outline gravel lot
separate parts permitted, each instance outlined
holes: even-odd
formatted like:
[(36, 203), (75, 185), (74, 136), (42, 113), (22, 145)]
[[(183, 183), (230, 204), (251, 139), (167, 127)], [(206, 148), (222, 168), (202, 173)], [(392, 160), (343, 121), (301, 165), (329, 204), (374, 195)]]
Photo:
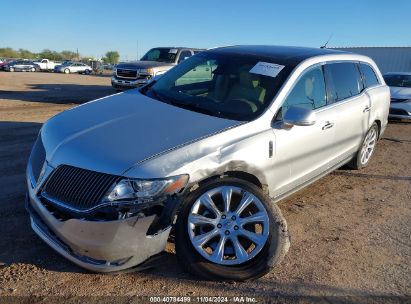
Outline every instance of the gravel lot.
[[(74, 301), (79, 296), (124, 296), (113, 298), (91, 298), (110, 301), (133, 302), (132, 296), (192, 296), (191, 301), (198, 301), (197, 296), (245, 296), (290, 302), (298, 301), (324, 303), (411, 302), (411, 124), (403, 122), (390, 123), (383, 139), (378, 143), (376, 153), (369, 167), (360, 171), (353, 171), (343, 168), (323, 178), (279, 204), (288, 222), (292, 238), (290, 251), (279, 267), (261, 279), (244, 283), (225, 282), (221, 283), (202, 281), (183, 272), (178, 265), (171, 243), (162, 264), (156, 268), (142, 272), (117, 275), (104, 275), (88, 273), (67, 261), (54, 252), (31, 231), (27, 214), (24, 209), (25, 181), (24, 173), (27, 159), (31, 146), (42, 123), (53, 115), (80, 103), (114, 93), (110, 86), (110, 77), (42, 73), (0, 73), (0, 295), (17, 296), (37, 296), (38, 302), (56, 301), (55, 296), (63, 296)], [(20, 301), (28, 298), (0, 297), (0, 301)]]

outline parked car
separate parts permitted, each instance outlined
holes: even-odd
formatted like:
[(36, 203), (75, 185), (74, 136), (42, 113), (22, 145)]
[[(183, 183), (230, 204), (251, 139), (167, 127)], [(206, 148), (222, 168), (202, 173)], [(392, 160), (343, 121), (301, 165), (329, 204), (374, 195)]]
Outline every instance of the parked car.
[(4, 67), (4, 70), (11, 72), (20, 71), (24, 71), (35, 72), (37, 68), (36, 64), (30, 61), (24, 60), (15, 60), (17, 61), (12, 61), (7, 63)]
[(14, 59), (3, 59), (1, 63), (0, 64), (0, 70), (5, 70), (6, 66), (9, 62), (14, 61)]
[(56, 65), (58, 65), (59, 64), (54, 62), (47, 59), (41, 59), (43, 60), (35, 61), (34, 60), (34, 64), (38, 65), (39, 69), (39, 70), (44, 71), (53, 71)]
[(384, 75), (385, 83), (390, 87), (391, 97), (391, 103), (390, 108), (389, 117), (393, 119), (411, 119), (411, 73), (401, 72), (392, 72)]
[(376, 64), (368, 57), (328, 49), (264, 46), (232, 46), (205, 51), (184, 61), (158, 79), (139, 89), (100, 99), (60, 113), (44, 124), (32, 150), (27, 169), (28, 200), (27, 205), (33, 230), (57, 252), (78, 265), (92, 271), (109, 272), (131, 268), (140, 269), (154, 264), (158, 253), (164, 251), (171, 228), (174, 224), (177, 258), (186, 270), (205, 278), (219, 280), (243, 280), (260, 277), (272, 269), (285, 255), (290, 246), (286, 222), (275, 203), (347, 163), (356, 170), (367, 166), (387, 125), (390, 93)]
[(72, 61), (66, 60), (68, 61), (63, 61), (63, 62), (59, 64), (54, 67), (54, 72), (60, 72), (60, 70), (62, 67), (63, 66), (71, 65), (74, 62)]
[(54, 71), (57, 72), (68, 74), (72, 73), (89, 74), (91, 73), (93, 69), (90, 66), (80, 62), (68, 62), (64, 64), (57, 67)]
[(202, 51), (201, 49), (197, 49), (180, 47), (160, 47), (158, 48), (154, 48), (148, 51), (139, 61), (135, 62), (119, 63), (113, 70), (113, 75), (111, 81), (113, 87), (118, 90), (133, 88), (146, 84), (154, 77), (161, 75), (174, 66), (193, 55)]

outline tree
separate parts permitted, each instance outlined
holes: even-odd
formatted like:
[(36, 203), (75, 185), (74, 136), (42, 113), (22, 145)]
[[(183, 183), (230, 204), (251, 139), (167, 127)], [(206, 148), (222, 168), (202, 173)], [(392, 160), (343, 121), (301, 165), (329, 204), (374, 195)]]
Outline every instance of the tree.
[(72, 51), (64, 50), (63, 50), (60, 54), (64, 60), (74, 60), (72, 59), (77, 58), (77, 53)]
[(8, 48), (0, 48), (0, 57), (5, 58), (19, 58), (19, 53), (11, 48), (7, 47)]
[(58, 52), (47, 49), (45, 49), (40, 53), (37, 55), (41, 58), (45, 58), (51, 60), (59, 60), (57, 61), (63, 60), (63, 56), (59, 53)]
[(32, 59), (36, 58), (36, 54), (35, 54), (28, 50), (24, 49), (19, 49), (19, 51), (18, 51), (20, 55), (19, 57), (23, 58), (24, 59)]
[(103, 58), (104, 62), (112, 64), (114, 64), (118, 63), (120, 55), (119, 54), (117, 51), (109, 51), (104, 55), (107, 56)]

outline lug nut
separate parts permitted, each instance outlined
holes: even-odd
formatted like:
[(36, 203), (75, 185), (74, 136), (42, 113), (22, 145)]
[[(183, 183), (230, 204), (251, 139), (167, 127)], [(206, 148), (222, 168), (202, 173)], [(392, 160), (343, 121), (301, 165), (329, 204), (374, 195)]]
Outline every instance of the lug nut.
[(220, 224), (218, 224), (217, 227), (220, 228), (223, 226)]
[(227, 229), (225, 232), (225, 235), (229, 235), (230, 233)]
[(236, 216), (234, 214), (231, 218), (232, 220), (236, 220)]
[(240, 228), (237, 226), (238, 225), (234, 226), (234, 230), (238, 230)]
[(226, 215), (222, 215), (221, 218), (224, 219), (226, 218)]

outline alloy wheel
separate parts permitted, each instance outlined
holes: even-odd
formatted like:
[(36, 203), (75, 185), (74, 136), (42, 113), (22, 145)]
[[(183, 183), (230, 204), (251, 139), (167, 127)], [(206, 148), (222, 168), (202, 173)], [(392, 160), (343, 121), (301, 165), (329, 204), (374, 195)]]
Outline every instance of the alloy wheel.
[(201, 195), (194, 203), (190, 211), (188, 218), (188, 231), (191, 243), (196, 250), (207, 260), (217, 264), (226, 265), (238, 265), (246, 262), (254, 258), (263, 248), (267, 241), (269, 232), (269, 220), (267, 212), (262, 202), (253, 194), (241, 188), (232, 186), (222, 186), (210, 190)]
[(363, 165), (367, 164), (372, 155), (374, 151), (377, 140), (377, 132), (375, 128), (371, 128), (369, 132), (367, 134), (362, 146), (360, 157), (361, 164)]

